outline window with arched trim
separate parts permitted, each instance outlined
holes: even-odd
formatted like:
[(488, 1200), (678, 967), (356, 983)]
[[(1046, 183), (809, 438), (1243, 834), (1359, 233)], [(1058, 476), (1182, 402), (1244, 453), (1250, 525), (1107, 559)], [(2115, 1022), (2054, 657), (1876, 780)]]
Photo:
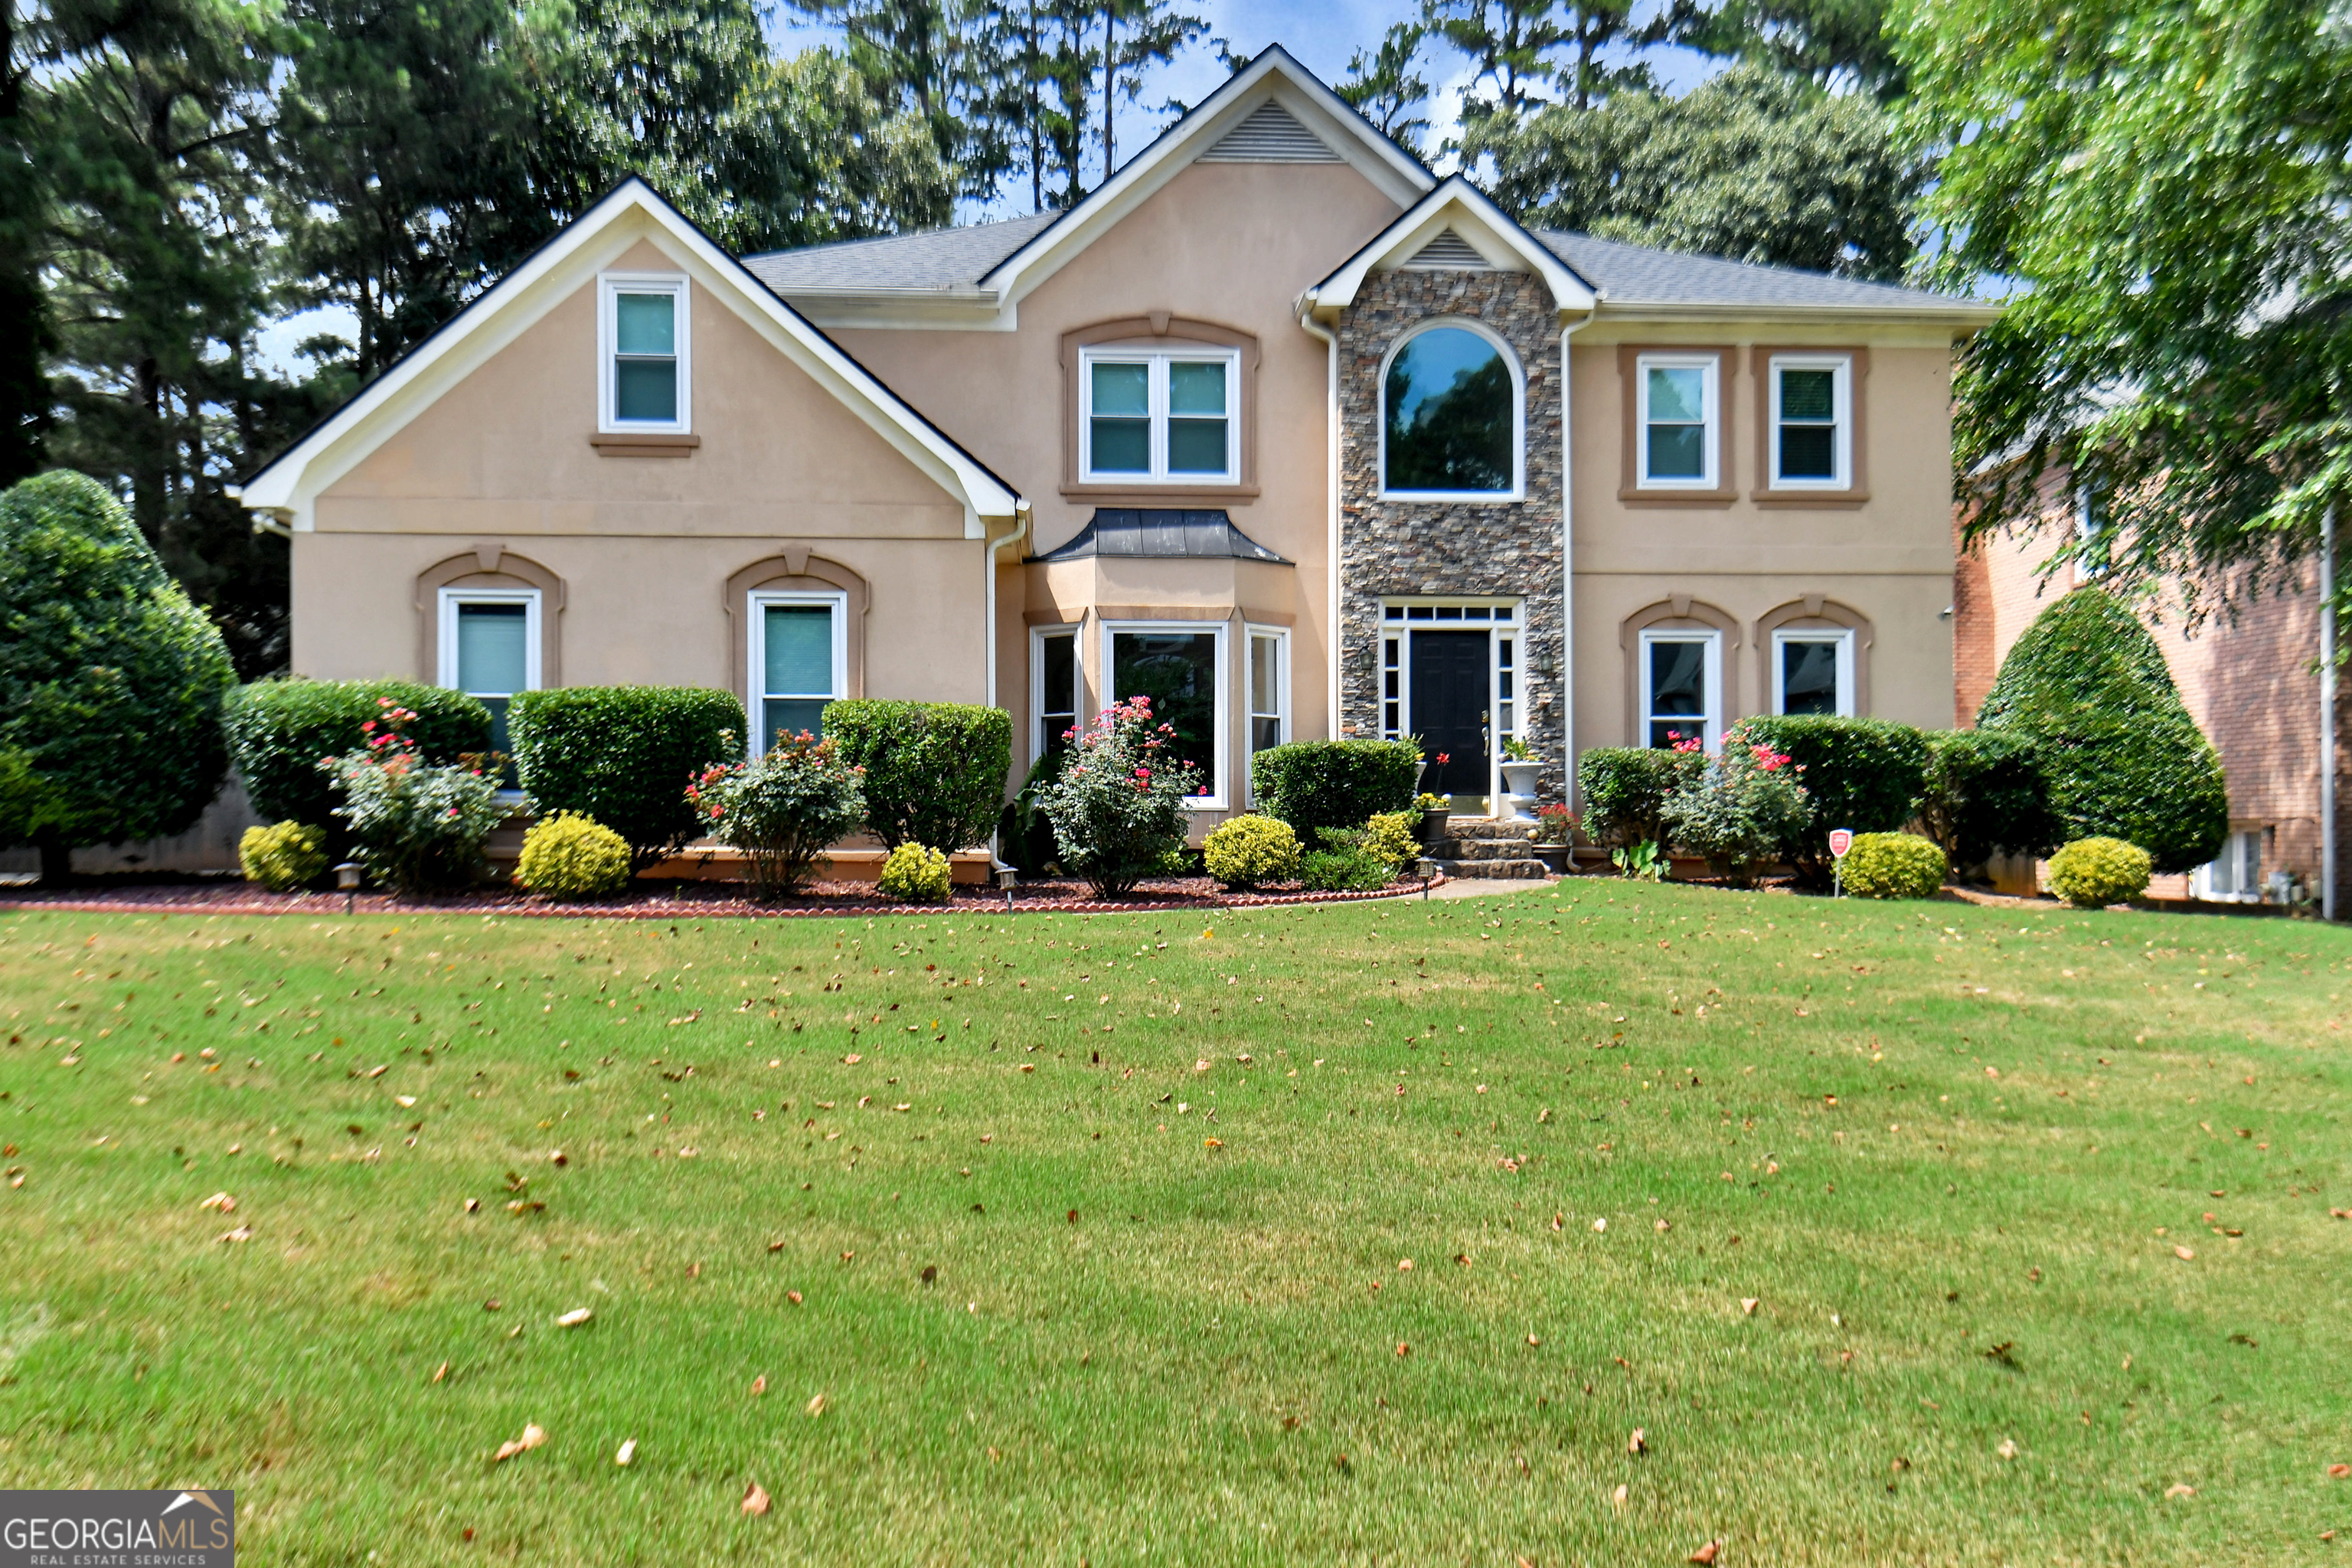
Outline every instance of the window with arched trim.
[(1515, 367), (1507, 352), (1492, 338), (1465, 325), (1437, 325), (1416, 332), (1399, 346), (1389, 362), (1382, 384), (1382, 489), (1388, 493), (1508, 496), (1517, 492), (1521, 396)]

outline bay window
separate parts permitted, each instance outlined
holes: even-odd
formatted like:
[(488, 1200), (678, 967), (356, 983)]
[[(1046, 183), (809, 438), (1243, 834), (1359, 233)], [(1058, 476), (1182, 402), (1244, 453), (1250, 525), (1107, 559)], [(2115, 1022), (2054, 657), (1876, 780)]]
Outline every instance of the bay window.
[(1106, 622), (1103, 667), (1107, 674), (1106, 702), (1148, 699), (1156, 720), (1172, 727), (1165, 752), (1171, 762), (1192, 765), (1200, 776), (1194, 804), (1205, 808), (1223, 809), (1226, 724), (1225, 627), (1223, 623), (1183, 622)]

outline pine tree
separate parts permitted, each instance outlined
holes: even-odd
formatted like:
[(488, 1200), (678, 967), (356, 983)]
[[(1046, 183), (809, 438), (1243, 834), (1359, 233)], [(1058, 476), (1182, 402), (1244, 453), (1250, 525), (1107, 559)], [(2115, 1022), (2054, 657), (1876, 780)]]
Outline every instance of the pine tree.
[(1349, 59), (1346, 79), (1335, 85), (1334, 91), (1382, 132), (1419, 157), (1422, 153), (1421, 136), (1428, 128), (1425, 108), (1429, 96), (1428, 83), (1415, 70), (1421, 48), (1429, 35), (1427, 29), (1412, 22), (1392, 25), (1371, 57), (1358, 49)]
[(1104, 28), (1103, 168), (1106, 180), (1118, 168), (1113, 106), (1122, 95), (1131, 106), (1139, 96), (1144, 83), (1143, 69), (1152, 64), (1167, 65), (1178, 51), (1206, 30), (1202, 18), (1173, 10), (1173, 0), (1100, 0)]

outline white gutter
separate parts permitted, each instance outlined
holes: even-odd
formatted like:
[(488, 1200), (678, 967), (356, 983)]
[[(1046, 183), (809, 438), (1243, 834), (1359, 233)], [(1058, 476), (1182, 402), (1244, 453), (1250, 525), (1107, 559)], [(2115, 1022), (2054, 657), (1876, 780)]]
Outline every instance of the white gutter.
[(2331, 504), (2323, 514), (2320, 569), (2320, 783), (2322, 915), (2327, 921), (2336, 920), (2336, 695), (2335, 510)]
[(984, 620), (986, 685), (986, 705), (998, 707), (998, 650), (996, 636), (999, 552), (1026, 538), (1033, 515), (1028, 502), (1018, 503), (1014, 514), (1016, 526), (1010, 533), (990, 542), (984, 556)]
[(1337, 333), (1312, 320), (1313, 294), (1301, 300), (1297, 317), (1303, 330), (1328, 344), (1327, 400), (1328, 612), (1327, 651), (1327, 738), (1341, 739), (1342, 636), (1341, 419)]
[(1574, 332), (1593, 319), (1589, 312), (1582, 320), (1562, 325), (1560, 333), (1561, 472), (1562, 650), (1561, 664), (1564, 786), (1562, 798), (1571, 811), (1576, 810), (1576, 775), (1573, 533), (1572, 379), (1570, 340)]

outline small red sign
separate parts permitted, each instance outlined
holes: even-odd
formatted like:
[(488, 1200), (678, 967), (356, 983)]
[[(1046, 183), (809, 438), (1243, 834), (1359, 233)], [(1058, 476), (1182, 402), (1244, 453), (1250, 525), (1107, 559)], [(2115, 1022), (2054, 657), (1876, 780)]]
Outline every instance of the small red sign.
[(1845, 828), (1832, 829), (1828, 836), (1829, 847), (1833, 857), (1841, 859), (1846, 856), (1852, 846), (1853, 836), (1852, 830)]

